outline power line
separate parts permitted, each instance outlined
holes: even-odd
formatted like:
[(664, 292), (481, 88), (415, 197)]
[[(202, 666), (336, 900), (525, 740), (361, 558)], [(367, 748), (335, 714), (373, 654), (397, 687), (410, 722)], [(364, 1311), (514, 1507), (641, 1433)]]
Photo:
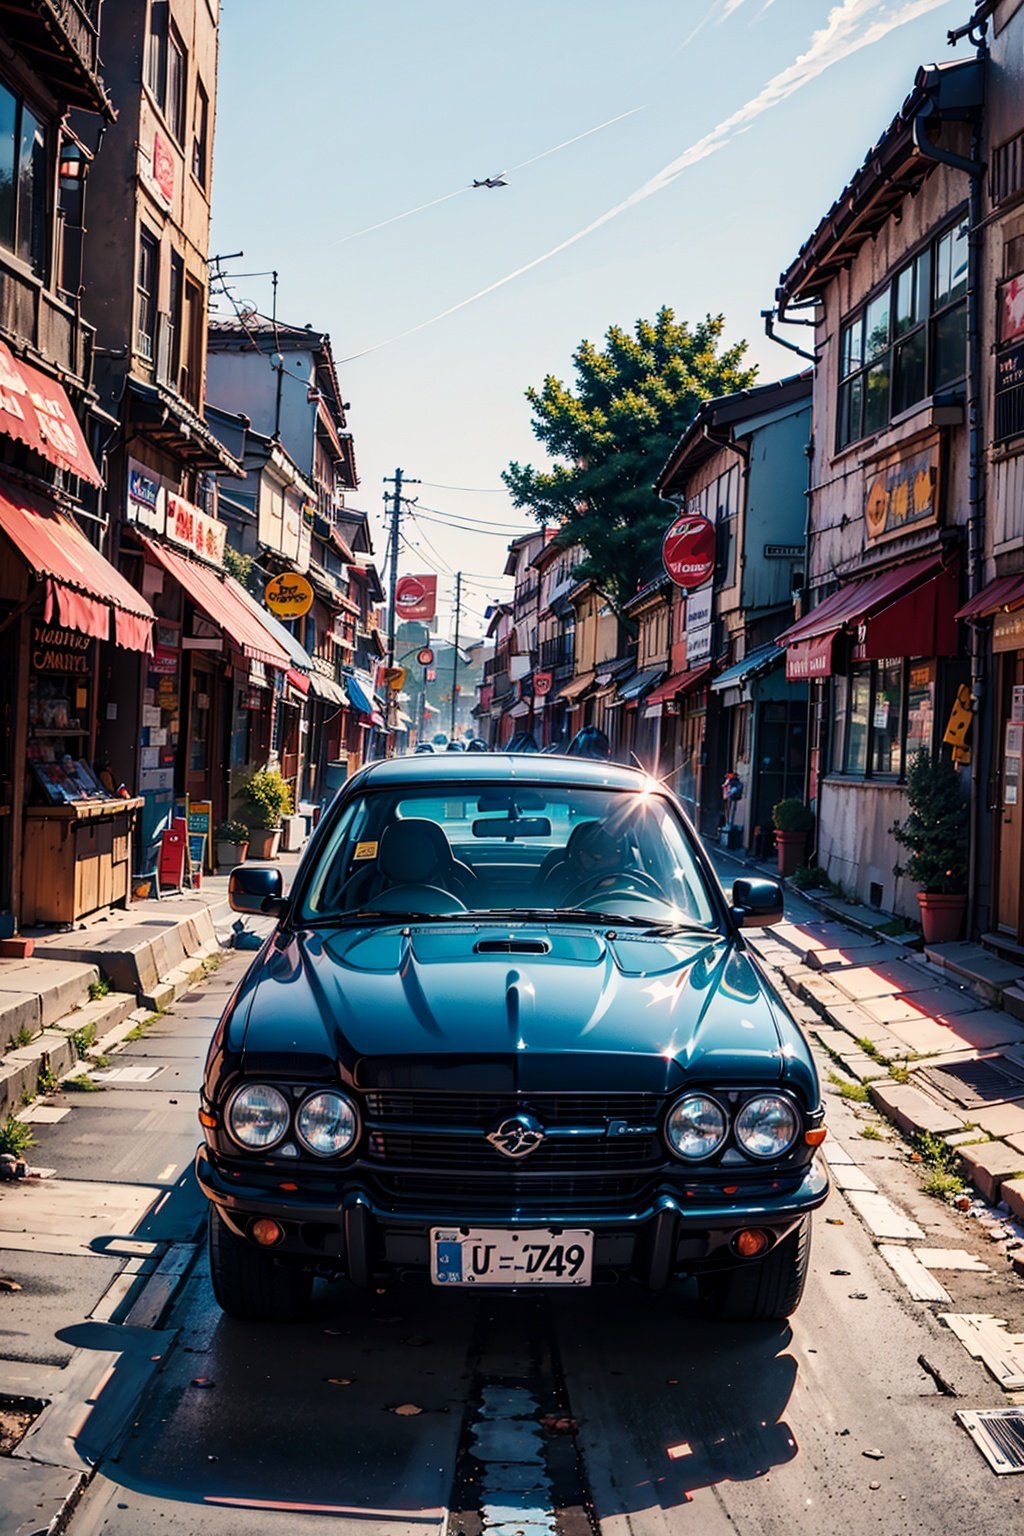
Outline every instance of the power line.
[(476, 494), (495, 494), (510, 495), (506, 487), (496, 488), (476, 488), (461, 486), (454, 486), (431, 482), (421, 481), (421, 483), (433, 489), (439, 489)]

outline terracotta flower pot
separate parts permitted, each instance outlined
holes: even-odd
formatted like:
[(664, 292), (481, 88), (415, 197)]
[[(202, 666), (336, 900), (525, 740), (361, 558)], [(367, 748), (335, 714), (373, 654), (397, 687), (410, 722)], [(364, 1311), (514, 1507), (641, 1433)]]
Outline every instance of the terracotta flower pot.
[(249, 849), (252, 859), (271, 860), (277, 858), (281, 836), (281, 828), (267, 829), (251, 828)]
[(231, 868), (245, 861), (248, 856), (249, 842), (237, 843), (218, 841), (217, 846), (217, 862), (219, 867)]
[(918, 897), (921, 913), (923, 935), (925, 943), (941, 943), (954, 942), (960, 938), (967, 905), (967, 895), (919, 891)]
[(804, 831), (787, 831), (776, 829), (775, 836), (779, 874), (783, 876), (791, 875), (800, 866), (804, 859), (808, 834)]

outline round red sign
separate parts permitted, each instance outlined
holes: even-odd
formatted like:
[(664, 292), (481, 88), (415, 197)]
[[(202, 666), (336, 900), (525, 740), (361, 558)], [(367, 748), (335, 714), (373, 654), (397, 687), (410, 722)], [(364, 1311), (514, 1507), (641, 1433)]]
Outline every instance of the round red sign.
[(434, 653), (431, 648), (426, 647), (417, 652), (417, 661), (421, 666), (428, 667), (434, 662)]
[(716, 558), (716, 534), (714, 524), (707, 518), (694, 514), (683, 514), (675, 519), (663, 537), (663, 562), (666, 572), (675, 584), (688, 591), (703, 585), (713, 574)]

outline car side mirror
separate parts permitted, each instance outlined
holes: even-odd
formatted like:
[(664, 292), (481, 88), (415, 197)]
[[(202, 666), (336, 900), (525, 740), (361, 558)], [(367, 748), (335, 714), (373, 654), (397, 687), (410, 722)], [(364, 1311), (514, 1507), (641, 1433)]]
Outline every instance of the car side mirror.
[(287, 905), (283, 893), (283, 879), (280, 869), (243, 865), (232, 870), (229, 880), (229, 901), (231, 909), (244, 914), (276, 917), (282, 914)]
[(739, 878), (734, 881), (732, 892), (732, 914), (740, 927), (758, 927), (775, 925), (783, 919), (784, 900), (782, 887), (778, 881), (770, 878)]

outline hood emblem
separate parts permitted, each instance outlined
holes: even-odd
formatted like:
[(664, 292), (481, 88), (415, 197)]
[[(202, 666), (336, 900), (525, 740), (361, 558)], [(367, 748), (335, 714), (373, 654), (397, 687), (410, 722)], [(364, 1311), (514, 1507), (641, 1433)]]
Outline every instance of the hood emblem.
[(503, 1155), (512, 1159), (521, 1159), (532, 1153), (545, 1139), (544, 1128), (531, 1114), (518, 1113), (502, 1120), (496, 1128), (486, 1136), (486, 1140)]

